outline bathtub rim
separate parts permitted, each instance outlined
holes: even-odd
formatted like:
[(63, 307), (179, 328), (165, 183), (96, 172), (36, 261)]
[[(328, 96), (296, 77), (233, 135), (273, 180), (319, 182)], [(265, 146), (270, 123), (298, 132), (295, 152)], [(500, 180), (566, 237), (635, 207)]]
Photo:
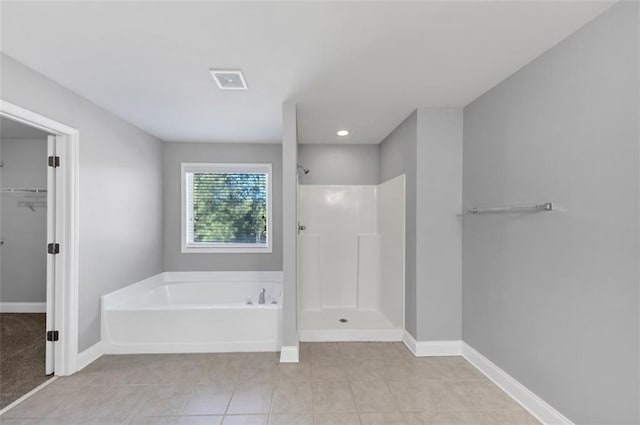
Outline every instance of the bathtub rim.
[[(282, 286), (282, 271), (254, 271), (244, 272), (222, 271), (224, 272), (163, 272), (119, 289), (101, 297), (101, 349), (104, 354), (149, 354), (172, 353), (214, 353), (237, 352), (279, 352), (282, 346), (282, 301), (277, 304), (254, 305), (239, 304), (227, 305), (223, 304), (207, 306), (207, 309), (222, 309), (226, 308), (245, 309), (278, 310), (278, 335), (277, 339), (259, 340), (197, 342), (125, 343), (119, 343), (110, 341), (106, 318), (107, 311), (139, 311), (144, 314), (143, 309), (137, 308), (121, 310), (117, 308), (118, 304), (134, 296), (143, 294), (150, 290), (165, 284), (204, 282), (230, 283), (235, 282), (270, 283)], [(149, 312), (161, 310), (192, 310), (196, 309), (190, 304), (184, 304), (172, 309), (165, 306), (161, 308), (148, 310)]]
[(122, 306), (118, 305), (104, 310), (107, 311), (129, 312), (138, 311), (142, 312), (147, 311), (156, 311), (163, 310), (170, 311), (193, 310), (217, 310), (230, 309), (234, 310), (241, 309), (253, 309), (268, 310), (272, 309), (277, 310), (283, 309), (281, 304), (216, 304), (212, 305), (206, 304), (186, 304), (160, 305), (155, 304), (138, 306), (129, 306), (131, 305)]
[[(115, 309), (119, 305), (134, 298), (163, 285), (171, 284), (204, 282), (219, 283), (230, 283), (234, 282), (259, 283), (259, 282), (277, 284), (282, 286), (283, 280), (283, 275), (281, 271), (236, 271), (190, 272), (179, 271), (181, 272), (163, 272), (137, 282), (131, 284), (104, 295), (101, 298), (101, 310), (108, 310)], [(278, 305), (282, 305), (281, 301)]]

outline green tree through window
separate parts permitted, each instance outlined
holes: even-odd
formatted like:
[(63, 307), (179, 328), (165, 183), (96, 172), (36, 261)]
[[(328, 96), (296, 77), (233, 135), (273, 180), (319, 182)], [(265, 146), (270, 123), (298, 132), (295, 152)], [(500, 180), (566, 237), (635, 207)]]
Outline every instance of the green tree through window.
[(192, 216), (192, 242), (198, 244), (267, 244), (267, 200), (268, 192), (267, 181), (268, 175), (264, 173), (241, 173), (195, 172), (191, 176)]

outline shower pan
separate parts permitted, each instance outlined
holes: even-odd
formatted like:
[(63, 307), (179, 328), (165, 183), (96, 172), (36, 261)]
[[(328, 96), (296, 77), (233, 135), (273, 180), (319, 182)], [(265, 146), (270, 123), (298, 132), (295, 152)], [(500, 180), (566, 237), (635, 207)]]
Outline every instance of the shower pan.
[(401, 341), (404, 331), (405, 180), (403, 175), (378, 185), (299, 185), (298, 284), (299, 334), (301, 341)]

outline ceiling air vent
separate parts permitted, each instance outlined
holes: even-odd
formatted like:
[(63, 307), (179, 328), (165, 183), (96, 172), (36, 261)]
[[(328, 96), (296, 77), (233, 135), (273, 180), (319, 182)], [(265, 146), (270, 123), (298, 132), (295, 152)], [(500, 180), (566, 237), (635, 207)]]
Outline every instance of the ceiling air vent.
[(246, 81), (243, 74), (241, 70), (214, 70), (210, 70), (210, 71), (216, 83), (220, 89), (225, 90), (244, 90), (248, 89)]

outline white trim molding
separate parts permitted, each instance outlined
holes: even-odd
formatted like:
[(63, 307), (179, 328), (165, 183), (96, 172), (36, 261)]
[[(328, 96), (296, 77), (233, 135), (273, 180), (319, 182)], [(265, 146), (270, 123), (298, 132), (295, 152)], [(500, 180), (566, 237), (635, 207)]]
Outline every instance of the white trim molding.
[(500, 388), (543, 424), (548, 425), (575, 425), (571, 421), (531, 391), (500, 368), (469, 345), (463, 342), (462, 345), (462, 356), (484, 374)]
[(46, 313), (46, 302), (0, 302), (0, 313)]
[[(47, 323), (54, 323), (62, 338), (54, 346), (54, 374), (59, 375), (68, 375), (75, 372), (78, 353), (78, 290), (79, 268), (78, 256), (79, 230), (79, 130), (4, 100), (0, 99), (0, 115), (60, 137), (55, 149), (57, 154), (61, 159), (61, 165), (56, 174), (55, 232), (58, 238), (55, 242), (61, 245), (60, 255), (54, 256), (54, 301), (49, 300), (49, 307), (53, 307), (53, 320), (48, 317)], [(47, 316), (51, 316), (48, 310)]]
[(282, 346), (281, 350), (280, 359), (280, 363), (299, 363), (299, 346)]
[(412, 353), (417, 357), (449, 356), (458, 356), (462, 355), (462, 341), (458, 340), (444, 341), (417, 341), (409, 332), (405, 331), (404, 334), (403, 342)]
[(98, 359), (105, 354), (103, 345), (101, 340), (99, 342), (79, 353), (77, 358), (76, 365), (76, 371), (80, 371)]
[[(272, 164), (268, 163), (181, 163), (181, 194), (182, 198), (181, 217), (181, 253), (273, 253), (272, 185)], [(197, 242), (192, 240), (194, 231), (193, 226), (194, 221), (193, 212), (193, 173), (212, 173), (233, 174), (238, 173), (261, 174), (266, 175), (266, 243), (213, 243)]]

